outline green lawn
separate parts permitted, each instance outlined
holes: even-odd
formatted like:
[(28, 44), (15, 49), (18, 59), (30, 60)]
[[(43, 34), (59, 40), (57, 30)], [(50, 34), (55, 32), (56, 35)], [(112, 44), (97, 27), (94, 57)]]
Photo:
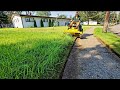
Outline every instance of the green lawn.
[[(0, 78), (3, 79), (46, 79), (50, 79), (54, 78), (55, 79), (59, 78), (59, 76), (67, 59), (68, 54), (75, 38), (72, 37), (65, 34), (63, 34), (63, 31), (68, 28), (66, 27), (54, 27), (54, 29), (51, 27), (48, 27), (44, 28), (26, 28), (22, 29), (18, 28), (6, 28), (0, 29)], [(87, 26), (85, 26), (84, 29), (87, 29)]]
[(93, 26), (82, 25), (84, 26), (82, 26), (84, 31), (92, 27)]
[(95, 33), (95, 36), (99, 37), (103, 42), (110, 46), (110, 48), (111, 48), (117, 53), (120, 55), (120, 37), (118, 37), (118, 36), (114, 34), (109, 32), (110, 33), (102, 33), (102, 28), (95, 28), (94, 35)]

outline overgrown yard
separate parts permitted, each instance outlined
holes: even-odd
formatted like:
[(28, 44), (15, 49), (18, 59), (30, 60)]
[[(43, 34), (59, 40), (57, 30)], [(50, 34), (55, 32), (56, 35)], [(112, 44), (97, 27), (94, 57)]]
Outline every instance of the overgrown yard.
[[(72, 37), (64, 34), (63, 35), (63, 31), (68, 28), (66, 27), (55, 27), (54, 29), (51, 27), (47, 28), (26, 28), (22, 29), (16, 28), (8, 28), (0, 29), (0, 78), (3, 79), (46, 79), (50, 79), (54, 78), (55, 79), (59, 78), (59, 76), (67, 59), (68, 54), (75, 38)], [(82, 28), (87, 29), (88, 29), (86, 25)]]
[(95, 36), (99, 37), (105, 44), (110, 45), (108, 46), (114, 50), (114, 51), (120, 55), (120, 37), (114, 34), (109, 32), (107, 33), (102, 33), (102, 28), (95, 28), (94, 35), (95, 33)]

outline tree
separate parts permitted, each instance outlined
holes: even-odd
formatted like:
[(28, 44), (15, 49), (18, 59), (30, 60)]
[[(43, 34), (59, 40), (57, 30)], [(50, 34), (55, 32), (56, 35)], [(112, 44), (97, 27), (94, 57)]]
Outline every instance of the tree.
[(34, 19), (34, 27), (37, 27), (36, 21)]
[(42, 19), (41, 20), (41, 27), (45, 27), (44, 26)]
[(99, 15), (99, 12), (98, 14), (99, 11), (85, 11), (86, 17), (88, 21), (88, 26), (89, 24), (89, 20), (91, 19), (92, 20), (96, 20)]
[(119, 20), (118, 16), (120, 15), (116, 13), (118, 12), (114, 11), (110, 11), (110, 17), (109, 22), (113, 24), (117, 23), (118, 19)]
[(35, 14), (35, 11), (23, 11), (27, 14), (25, 15), (31, 15)]
[(11, 18), (13, 14), (21, 14), (23, 12), (21, 11), (4, 11), (4, 14), (7, 15), (8, 19), (8, 23), (12, 23), (12, 19)]
[[(0, 25), (3, 24), (7, 24), (8, 22), (8, 16), (2, 11), (0, 11)], [(1, 27), (2, 27), (2, 26), (1, 25)]]
[(67, 18), (67, 16), (65, 15), (59, 15), (58, 18)]
[(99, 11), (99, 15), (94, 19), (97, 20), (98, 23), (103, 23), (104, 21), (105, 11)]
[(49, 27), (53, 26), (52, 25), (51, 19), (49, 19)]
[(93, 20), (97, 20), (95, 21), (100, 22), (104, 20), (103, 17), (104, 19), (104, 12), (102, 11), (79, 11), (79, 14), (81, 18), (81, 21), (88, 21), (88, 25), (89, 25), (89, 21), (90, 19)]
[(87, 21), (86, 15), (87, 16), (85, 12), (83, 11), (79, 11), (79, 16), (81, 17), (81, 21)]
[(51, 14), (51, 12), (49, 11), (36, 11), (36, 15), (41, 16), (50, 16)]
[(104, 21), (103, 32), (107, 32), (109, 19), (110, 13), (110, 11), (106, 11), (105, 20)]
[(120, 23), (120, 12), (118, 15), (118, 23)]
[(52, 20), (52, 28), (54, 25), (54, 20)]
[(58, 22), (58, 27), (59, 25), (59, 20)]

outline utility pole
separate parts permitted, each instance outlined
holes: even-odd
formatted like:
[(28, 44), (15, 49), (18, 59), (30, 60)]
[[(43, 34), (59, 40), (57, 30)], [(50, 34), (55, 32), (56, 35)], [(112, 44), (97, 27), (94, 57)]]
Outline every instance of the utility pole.
[(108, 23), (109, 25), (108, 21), (109, 22), (110, 11), (106, 11), (105, 20), (104, 21), (103, 32), (107, 32), (108, 28)]

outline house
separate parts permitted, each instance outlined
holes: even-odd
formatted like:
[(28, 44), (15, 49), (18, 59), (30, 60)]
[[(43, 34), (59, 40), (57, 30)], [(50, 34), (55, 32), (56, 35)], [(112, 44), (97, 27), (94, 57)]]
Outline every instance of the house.
[[(89, 25), (97, 25), (97, 21), (89, 20)], [(83, 25), (88, 25), (88, 21), (84, 22), (83, 21)]]
[(26, 15), (21, 15), (15, 14), (13, 15), (12, 16), (12, 21), (14, 28), (26, 28), (35, 27), (35, 22), (37, 26), (37, 27), (41, 27), (41, 23), (43, 22), (44, 27), (49, 27), (49, 24), (50, 22), (53, 23), (57, 22), (58, 23), (54, 25), (59, 26), (65, 26), (66, 22), (67, 22), (71, 19), (67, 18), (60, 18), (52, 17), (40, 16)]

